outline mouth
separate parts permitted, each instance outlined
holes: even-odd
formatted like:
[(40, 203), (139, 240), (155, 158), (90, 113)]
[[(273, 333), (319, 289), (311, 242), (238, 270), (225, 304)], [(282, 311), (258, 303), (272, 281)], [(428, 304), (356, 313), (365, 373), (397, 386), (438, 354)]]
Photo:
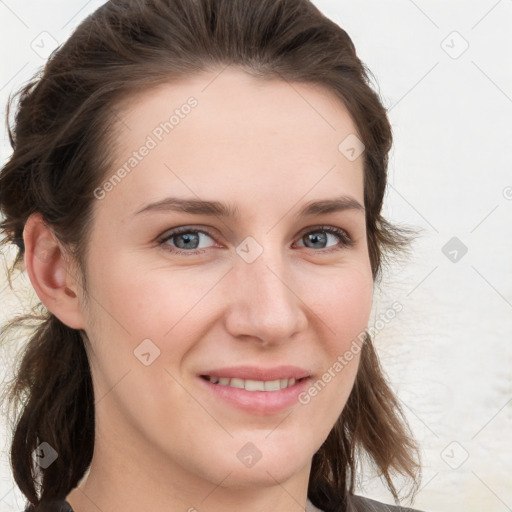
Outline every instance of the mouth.
[(220, 386), (225, 386), (240, 389), (244, 389), (250, 392), (262, 391), (267, 392), (274, 392), (293, 387), (295, 385), (309, 378), (309, 376), (297, 379), (292, 377), (270, 380), (258, 380), (237, 378), (221, 377), (205, 375), (199, 376), (213, 384)]
[(246, 366), (212, 369), (204, 371), (197, 375), (206, 393), (218, 403), (220, 407), (233, 407), (254, 415), (270, 415), (283, 412), (297, 405), (299, 396), (307, 387), (312, 379), (311, 371), (295, 366), (283, 366), (268, 368)]

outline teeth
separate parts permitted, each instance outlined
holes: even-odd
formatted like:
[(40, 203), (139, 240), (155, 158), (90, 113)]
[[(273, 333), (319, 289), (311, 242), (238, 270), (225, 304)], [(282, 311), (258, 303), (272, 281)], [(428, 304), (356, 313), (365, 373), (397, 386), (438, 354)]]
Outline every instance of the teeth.
[[(228, 384), (232, 387), (243, 389), (244, 389), (244, 380), (242, 379), (236, 378), (232, 378), (230, 383)], [(227, 379), (228, 381), (230, 380), (228, 379)]]
[(244, 389), (248, 391), (277, 391), (294, 385), (296, 381), (296, 378), (284, 379), (279, 379), (271, 381), (262, 381), (247, 379), (218, 377), (213, 377), (207, 376), (208, 380), (213, 383), (223, 386), (228, 386), (241, 389)]
[(274, 391), (279, 390), (281, 389), (280, 382), (282, 381), (278, 380), (273, 380), (275, 381), (266, 381), (264, 384), (264, 390), (267, 391)]
[(245, 381), (245, 389), (249, 391), (264, 391), (265, 389), (265, 385), (264, 381), (259, 381), (247, 379)]

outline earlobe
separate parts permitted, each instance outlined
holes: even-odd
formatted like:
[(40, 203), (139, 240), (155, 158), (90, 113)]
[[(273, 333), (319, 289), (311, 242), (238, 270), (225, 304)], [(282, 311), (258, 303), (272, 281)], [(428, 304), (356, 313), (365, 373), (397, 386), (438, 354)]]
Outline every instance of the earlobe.
[(50, 311), (65, 324), (74, 329), (84, 329), (84, 320), (78, 298), (78, 281), (74, 275), (68, 256), (63, 249), (62, 245), (53, 232), (45, 223), (40, 213), (35, 213), (30, 216), (26, 222), (23, 235), (25, 251), (24, 258), (25, 267), (33, 287), (39, 298), (46, 307)]

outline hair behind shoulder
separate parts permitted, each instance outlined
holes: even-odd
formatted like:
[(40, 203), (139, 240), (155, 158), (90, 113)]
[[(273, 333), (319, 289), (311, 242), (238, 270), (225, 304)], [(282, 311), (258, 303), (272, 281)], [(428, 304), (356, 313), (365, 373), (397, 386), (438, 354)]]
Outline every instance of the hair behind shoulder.
[[(125, 97), (147, 88), (199, 72), (238, 66), (255, 78), (319, 84), (336, 95), (347, 106), (364, 144), (364, 193), (369, 254), (374, 281), (379, 278), (386, 255), (406, 250), (411, 232), (393, 225), (380, 216), (387, 179), (388, 153), (392, 144), (391, 129), (384, 106), (370, 85), (368, 73), (346, 31), (324, 16), (309, 0), (110, 0), (85, 19), (63, 46), (53, 53), (41, 74), (19, 91), (15, 120), (9, 132), (13, 152), (0, 174), (0, 208), (4, 218), (0, 226), (4, 236), (2, 244), (16, 244), (19, 249), (11, 272), (23, 259), (23, 229), (28, 216), (38, 211), (76, 258), (85, 289), (87, 285), (83, 264), (96, 189), (112, 167), (109, 154), (116, 132), (115, 106)], [(94, 397), (86, 349), (86, 334), (69, 328), (48, 312), (10, 320), (10, 328), (33, 319), (38, 321), (25, 347), (16, 376), (4, 395), (16, 412), (11, 450), (11, 462), (15, 481), (28, 500), (41, 512), (50, 501), (63, 498), (77, 485), (90, 464), (94, 446)], [(353, 390), (344, 411), (320, 449), (313, 457), (308, 494), (313, 504), (327, 512), (342, 510), (346, 494), (354, 492), (358, 457), (366, 455), (375, 465), (398, 501), (398, 493), (392, 481), (393, 471), (409, 477), (414, 486), (419, 475), (418, 452), (399, 404), (383, 374), (369, 334), (362, 346), (360, 365)], [(32, 452), (45, 442), (59, 455), (51, 465), (43, 469), (34, 462)]]

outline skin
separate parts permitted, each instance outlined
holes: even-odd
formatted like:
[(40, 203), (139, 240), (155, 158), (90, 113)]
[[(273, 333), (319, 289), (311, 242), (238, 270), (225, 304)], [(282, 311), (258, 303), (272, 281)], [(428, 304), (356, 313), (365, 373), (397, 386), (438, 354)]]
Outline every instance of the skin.
[[(199, 104), (118, 184), (100, 200), (96, 199), (86, 264), (88, 295), (84, 294), (71, 259), (35, 213), (25, 227), (26, 267), (36, 293), (51, 312), (72, 328), (85, 330), (95, 392), (96, 434), (94, 455), (89, 474), (66, 498), (77, 512), (202, 511), (293, 512), (304, 510), (312, 458), (340, 415), (352, 388), (359, 363), (358, 353), (307, 406), (298, 403), (279, 414), (252, 414), (226, 404), (200, 385), (198, 374), (205, 369), (246, 364), (266, 367), (289, 364), (308, 369), (316, 382), (367, 326), (373, 297), (373, 284), (366, 237), (364, 211), (348, 210), (299, 219), (296, 214), (305, 203), (346, 194), (363, 204), (363, 156), (350, 162), (337, 148), (342, 140), (358, 131), (343, 104), (328, 90), (309, 84), (290, 84), (281, 80), (259, 81), (231, 67), (221, 72), (208, 72), (128, 98), (117, 111), (122, 123), (114, 151), (119, 167), (139, 148), (156, 126), (193, 95)], [(240, 219), (164, 211), (135, 215), (143, 206), (171, 195), (222, 201), (238, 206)], [(180, 236), (158, 245), (158, 237), (179, 226), (191, 226), (209, 233), (200, 239), (202, 255), (173, 255)], [(319, 225), (343, 228), (355, 243), (345, 248), (339, 236), (328, 234), (326, 242), (308, 243), (306, 234), (322, 234)], [(133, 353), (145, 338), (153, 341), (161, 354), (147, 367)], [(235, 250), (250, 235), (264, 251), (249, 264)], [(255, 445), (263, 457), (251, 468), (242, 464), (236, 454), (248, 441)]]

